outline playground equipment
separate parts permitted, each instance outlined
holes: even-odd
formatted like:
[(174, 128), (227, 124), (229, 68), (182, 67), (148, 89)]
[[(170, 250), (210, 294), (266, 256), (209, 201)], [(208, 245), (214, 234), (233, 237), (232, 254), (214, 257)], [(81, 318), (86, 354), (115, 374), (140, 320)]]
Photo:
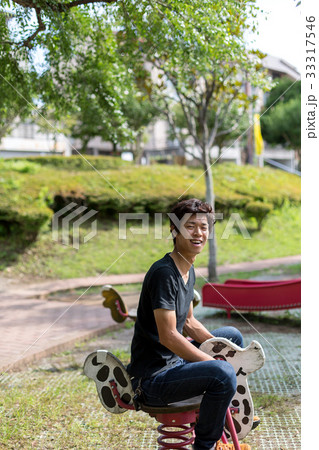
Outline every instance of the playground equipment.
[[(104, 300), (102, 304), (105, 308), (109, 308), (111, 311), (111, 315), (114, 321), (121, 323), (129, 318), (135, 321), (136, 319), (137, 313), (136, 309), (132, 309), (128, 311), (124, 301), (118, 292), (110, 285), (104, 285), (101, 290), (101, 293), (104, 298)], [(193, 306), (196, 307), (200, 303), (201, 299), (200, 294), (194, 289), (194, 293)]]
[(229, 279), (224, 284), (212, 283), (205, 284), (202, 289), (202, 302), (203, 306), (225, 309), (229, 319), (232, 310), (252, 311), (289, 309), (301, 307), (301, 279), (297, 279), (281, 281), (257, 281), (234, 279)]
[[(99, 398), (105, 409), (114, 414), (122, 413), (128, 410), (141, 410), (153, 417), (160, 423), (157, 429), (159, 433), (157, 441), (161, 449), (185, 449), (194, 442), (195, 436), (194, 430), (199, 411), (202, 396), (186, 399), (182, 402), (174, 403), (159, 407), (144, 404), (139, 396), (133, 391), (130, 377), (121, 361), (107, 350), (98, 350), (87, 356), (84, 365), (84, 373), (95, 382)], [(227, 411), (225, 428), (221, 439), (226, 444), (231, 437), (236, 450), (240, 450), (239, 439), (243, 439), (253, 427), (254, 409), (247, 381), (247, 375), (259, 369), (263, 366), (265, 359), (264, 353), (260, 344), (254, 340), (244, 349), (223, 338), (212, 338), (202, 344), (199, 348), (217, 359), (222, 359), (231, 363), (236, 371), (237, 379), (237, 390)], [(114, 290), (111, 285), (102, 287), (102, 294), (104, 298), (103, 306), (109, 307), (113, 318), (119, 322), (123, 322), (127, 317), (136, 318), (136, 314), (128, 312), (125, 304), (119, 293)]]
[[(153, 417), (160, 423), (157, 429), (159, 433), (157, 441), (161, 449), (182, 449), (187, 450), (185, 446), (193, 443), (195, 438), (194, 430), (199, 411), (202, 396), (191, 398), (181, 402), (168, 404), (162, 407), (155, 407), (141, 403), (133, 391), (130, 378), (123, 363), (111, 353), (106, 350), (98, 350), (87, 357), (84, 366), (84, 373), (95, 382), (99, 398), (105, 409), (114, 414), (122, 413), (128, 410), (141, 410)], [(235, 369), (237, 377), (237, 390), (227, 411), (225, 427), (222, 440), (226, 444), (231, 437), (236, 450), (240, 450), (239, 439), (243, 439), (253, 427), (254, 409), (247, 381), (247, 375), (261, 368), (265, 359), (263, 351), (259, 343), (254, 341), (247, 347), (243, 349), (223, 338), (213, 338), (200, 345), (202, 350), (214, 357), (229, 361)]]

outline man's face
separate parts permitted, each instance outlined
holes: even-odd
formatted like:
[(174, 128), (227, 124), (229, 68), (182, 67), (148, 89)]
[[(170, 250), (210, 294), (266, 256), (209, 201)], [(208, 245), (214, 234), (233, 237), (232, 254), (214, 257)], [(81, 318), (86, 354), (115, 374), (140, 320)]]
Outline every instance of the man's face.
[(195, 214), (181, 221), (180, 232), (176, 236), (176, 245), (175, 243), (176, 250), (182, 254), (189, 254), (196, 255), (200, 253), (205, 245), (209, 235), (209, 230), (207, 218), (205, 214)]

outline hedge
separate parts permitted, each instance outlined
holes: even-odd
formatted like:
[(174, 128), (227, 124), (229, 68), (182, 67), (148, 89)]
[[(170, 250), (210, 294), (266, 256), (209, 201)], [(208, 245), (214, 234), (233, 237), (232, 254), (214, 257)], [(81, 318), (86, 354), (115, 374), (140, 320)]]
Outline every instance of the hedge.
[[(11, 160), (0, 161), (0, 233), (11, 232), (18, 229), (23, 233), (36, 235), (45, 224), (49, 222), (54, 212), (72, 202), (86, 206), (99, 212), (98, 218), (117, 218), (118, 212), (166, 212), (181, 198), (189, 197), (205, 198), (205, 184), (201, 169), (190, 168), (183, 166), (169, 166), (159, 165), (136, 167), (128, 165), (106, 170), (88, 172), (87, 170), (62, 170), (39, 164), (39, 159), (33, 164), (28, 157), (24, 161), (20, 158), (18, 162)], [(255, 217), (259, 226), (270, 211), (281, 206), (285, 202), (300, 203), (300, 177), (269, 168), (260, 168), (249, 166), (237, 166), (233, 164), (220, 164), (213, 167), (215, 194), (215, 212), (223, 212), (225, 218), (233, 211), (242, 212), (245, 217)], [(54, 157), (57, 163), (59, 157)]]
[(246, 217), (253, 217), (257, 220), (258, 230), (261, 230), (261, 226), (263, 221), (268, 214), (274, 207), (274, 205), (269, 203), (265, 203), (258, 201), (254, 201), (256, 202), (249, 202), (245, 207), (245, 213)]
[(19, 157), (6, 159), (7, 163), (13, 162), (22, 163), (27, 162), (34, 163), (40, 166), (51, 167), (59, 170), (80, 171), (89, 171), (94, 170), (93, 167), (97, 170), (119, 169), (123, 167), (131, 166), (132, 162), (122, 160), (120, 157), (106, 156), (95, 156), (87, 155), (81, 156), (73, 155), (69, 157), (64, 157), (57, 155), (53, 155), (51, 156), (41, 156)]

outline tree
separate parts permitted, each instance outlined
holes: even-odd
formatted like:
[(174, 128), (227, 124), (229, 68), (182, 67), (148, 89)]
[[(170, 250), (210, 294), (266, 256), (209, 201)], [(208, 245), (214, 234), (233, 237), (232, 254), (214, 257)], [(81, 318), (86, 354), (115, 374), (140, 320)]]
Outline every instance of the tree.
[[(109, 131), (116, 131), (116, 138), (126, 120), (121, 108), (125, 103), (130, 77), (127, 69), (134, 71), (134, 81), (143, 80), (141, 86), (159, 113), (165, 114), (181, 146), (186, 150), (185, 142), (176, 125), (173, 106), (179, 102), (183, 110), (189, 136), (200, 153), (206, 182), (206, 200), (214, 206), (211, 150), (234, 103), (242, 112), (253, 99), (243, 92), (242, 85), (246, 78), (253, 85), (264, 85), (259, 52), (247, 51), (243, 34), (249, 26), (248, 18), (255, 13), (254, 0), (183, 0), (171, 0), (167, 3), (160, 0), (125, 0), (113, 2), (94, 0), (59, 1), (55, 0), (8, 0), (6, 4), (15, 7), (15, 20), (18, 32), (1, 25), (0, 38), (4, 43), (4, 52), (14, 56), (19, 48), (24, 50), (24, 61), (28, 61), (29, 66), (35, 67), (34, 50), (41, 49), (43, 57), (41, 77), (41, 100), (45, 103), (54, 104), (61, 113), (68, 108), (75, 108), (89, 97), (100, 110), (107, 110), (116, 125), (111, 125)], [(93, 65), (103, 61), (103, 69), (107, 74), (96, 88), (100, 94), (100, 101), (96, 104), (90, 87), (82, 90), (83, 84), (77, 83), (77, 72), (85, 78), (86, 71), (81, 66), (94, 70)], [(209, 273), (211, 279), (216, 278), (216, 250), (215, 239), (209, 241), (210, 249)], [(146, 76), (145, 64), (149, 65), (152, 77)], [(88, 84), (92, 82), (92, 78), (87, 78)], [(211, 125), (212, 111), (215, 115)]]
[(261, 130), (264, 140), (270, 144), (280, 144), (286, 147), (296, 149), (300, 161), (301, 137), (301, 81), (293, 82), (289, 77), (282, 77), (271, 90), (264, 109), (265, 113), (261, 117)]
[[(34, 70), (25, 63), (23, 67), (19, 61), (25, 57), (25, 51), (22, 49), (17, 50), (15, 55), (2, 49), (0, 44), (0, 64), (1, 68), (0, 79), (0, 90), (3, 94), (0, 100), (0, 141), (5, 135), (9, 133), (15, 120), (21, 120), (27, 116), (32, 108), (32, 96), (34, 92), (34, 82), (36, 78), (36, 74)], [(6, 39), (9, 35), (9, 31), (7, 27), (7, 21), (11, 19), (9, 14), (0, 14), (0, 30), (2, 30), (2, 39)]]
[[(249, 27), (248, 18), (254, 11), (253, 2), (247, 1), (225, 0), (227, 1), (205, 1), (195, 5), (183, 5), (184, 10), (179, 14), (168, 4), (159, 11), (153, 6), (155, 13), (151, 22), (144, 26), (135, 20), (136, 10), (127, 6), (126, 11), (125, 33), (127, 55), (133, 55), (131, 62), (138, 69), (148, 62), (153, 72), (153, 81), (149, 91), (150, 99), (156, 103), (169, 122), (173, 134), (186, 153), (190, 151), (185, 141), (191, 139), (203, 166), (206, 185), (206, 201), (214, 206), (214, 197), (211, 150), (220, 136), (229, 134), (235, 130), (236, 124), (232, 123), (227, 126), (226, 122), (232, 108), (236, 108), (242, 117), (249, 105), (255, 98), (246, 94), (242, 85), (248, 79), (252, 86), (266, 87), (268, 83), (260, 61), (261, 54), (256, 51), (247, 51), (244, 39), (244, 32)], [(209, 280), (217, 280), (216, 265), (216, 239), (209, 239)], [(180, 127), (182, 113), (182, 122), (185, 126)]]
[[(218, 149), (218, 155), (214, 163), (218, 163), (222, 154), (222, 150), (225, 146), (233, 144), (237, 139), (245, 139), (244, 133), (249, 127), (249, 119), (247, 109), (237, 105), (235, 101), (234, 101), (231, 106), (225, 117), (221, 118), (218, 132), (216, 134), (214, 144)], [(174, 108), (175, 126), (179, 133), (181, 138), (185, 143), (186, 152), (187, 150), (187, 141), (189, 137), (186, 120), (183, 110), (180, 104), (177, 104)], [(210, 129), (214, 126), (216, 115), (216, 111), (211, 108), (208, 120), (208, 128)], [(196, 159), (202, 160), (191, 151), (190, 150), (191, 155)], [(176, 134), (173, 130), (171, 138), (176, 137)]]
[[(90, 139), (99, 135), (103, 140), (112, 142), (115, 151), (119, 145), (124, 146), (133, 141), (137, 142), (136, 148), (140, 147), (142, 131), (154, 116), (156, 110), (150, 104), (145, 95), (141, 95), (136, 82), (134, 72), (124, 64), (118, 47), (117, 32), (114, 23), (114, 15), (109, 2), (104, 2), (104, 9), (93, 8), (102, 2), (86, 1), (62, 2), (53, 1), (43, 2), (23, 1), (7, 2), (20, 5), (0, 29), (0, 37), (4, 45), (2, 54), (13, 59), (17, 66), (24, 67), (21, 74), (22, 82), (28, 77), (31, 69), (34, 75), (35, 90), (29, 93), (29, 112), (31, 103), (46, 117), (54, 115), (54, 120), (47, 120), (48, 128), (55, 134), (55, 125), (70, 115), (75, 121), (70, 130), (70, 135), (81, 140), (82, 144), (81, 151), (85, 152)], [(11, 112), (15, 109), (21, 110), (21, 97), (17, 91), (11, 90)], [(18, 72), (14, 69), (9, 73), (14, 79)], [(11, 123), (12, 119), (8, 111), (6, 115), (7, 121)], [(36, 15), (32, 24), (32, 9)], [(27, 28), (34, 30), (26, 33), (22, 30)], [(6, 86), (10, 77), (2, 80)], [(14, 28), (21, 29), (19, 34)], [(34, 52), (39, 55), (35, 60)], [(13, 107), (17, 99), (17, 108)], [(15, 26), (9, 25), (14, 20)]]
[[(15, 117), (18, 110), (21, 118), (32, 109), (47, 102), (55, 107), (58, 113), (65, 114), (65, 107), (71, 107), (70, 98), (80, 98), (82, 93), (85, 98), (81, 100), (83, 109), (88, 100), (88, 96), (97, 95), (89, 92), (89, 86), (79, 88), (80, 82), (70, 70), (70, 61), (81, 67), (81, 63), (88, 64), (87, 57), (91, 53), (91, 63), (94, 62), (93, 54), (100, 57), (99, 63), (104, 66), (104, 75), (109, 75), (109, 83), (103, 84), (103, 91), (108, 94), (95, 106), (95, 111), (102, 109), (107, 110), (116, 123), (116, 127), (111, 127), (108, 134), (114, 134), (114, 129), (118, 130), (124, 123), (119, 104), (124, 104), (120, 98), (126, 90), (123, 80), (127, 74), (126, 69), (122, 64), (116, 65), (117, 58), (121, 59), (112, 35), (115, 30), (114, 16), (125, 18), (128, 8), (135, 10), (134, 22), (137, 28), (152, 20), (154, 14), (161, 15), (161, 11), (164, 7), (161, 0), (78, 0), (4, 0), (0, 7), (0, 59), (1, 67), (5, 68), (0, 77), (2, 92), (8, 92), (7, 98), (1, 98), (0, 106), (2, 130), (4, 134)], [(183, 6), (199, 3), (199, 1), (186, 0), (182, 5), (176, 0), (172, 0), (169, 7), (178, 14), (182, 14)], [(86, 78), (82, 70), (82, 81), (91, 82), (90, 77)], [(123, 87), (119, 93), (112, 86), (119, 88)], [(121, 140), (113, 136), (114, 142)], [(43, 77), (47, 82), (43, 85)], [(89, 114), (84, 114), (86, 119)]]
[[(30, 50), (38, 45), (39, 41), (44, 33), (49, 34), (58, 30), (63, 33), (63, 25), (72, 15), (73, 11), (81, 7), (85, 8), (87, 5), (102, 4), (111, 4), (118, 0), (75, 0), (71, 1), (55, 0), (4, 0), (3, 5), (0, 10), (3, 16), (10, 13), (16, 18), (16, 28), (8, 34), (8, 23), (2, 23), (0, 29), (2, 40), (1, 44), (9, 46), (14, 49), (25, 48)], [(84, 14), (89, 9), (83, 9)]]
[(127, 118), (127, 122), (129, 127), (134, 134), (134, 138), (133, 153), (136, 164), (140, 164), (143, 153), (143, 137), (145, 129), (156, 117), (158, 117), (159, 112), (157, 108), (150, 102), (148, 98), (140, 93), (130, 96), (125, 104), (122, 105), (123, 114)]
[[(82, 11), (75, 11), (76, 27), (73, 22), (68, 21), (64, 24), (66, 34), (68, 38), (68, 51), (62, 54), (60, 49), (64, 41), (57, 35), (55, 40), (48, 36), (44, 46), (50, 50), (47, 56), (47, 60), (50, 70), (46, 70), (40, 78), (41, 95), (42, 101), (46, 104), (55, 104), (57, 110), (62, 114), (70, 113), (76, 118), (75, 123), (71, 129), (71, 136), (81, 139), (82, 144), (82, 152), (86, 151), (89, 140), (99, 135), (103, 140), (112, 142), (115, 152), (118, 145), (124, 145), (132, 138), (132, 134), (121, 106), (128, 101), (134, 89), (133, 75), (123, 63), (118, 53), (116, 37), (112, 25), (107, 21), (102, 19), (100, 23), (91, 22), (91, 15), (83, 15)], [(70, 58), (66, 57), (70, 51)]]
[(70, 135), (70, 131), (74, 123), (74, 117), (69, 116), (67, 115), (62, 117), (61, 114), (56, 115), (56, 111), (51, 105), (45, 105), (36, 112), (32, 111), (30, 115), (31, 119), (37, 126), (42, 133), (46, 133), (48, 135), (53, 135), (53, 147), (51, 151), (53, 154), (57, 153), (58, 135), (61, 134), (65, 136)]

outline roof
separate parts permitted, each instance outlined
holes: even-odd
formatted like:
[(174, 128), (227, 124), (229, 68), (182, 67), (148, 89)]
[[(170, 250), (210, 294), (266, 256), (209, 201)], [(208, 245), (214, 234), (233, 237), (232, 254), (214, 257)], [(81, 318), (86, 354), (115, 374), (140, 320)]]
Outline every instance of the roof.
[(296, 80), (300, 78), (300, 74), (296, 68), (282, 59), (269, 55), (267, 55), (262, 61), (264, 67), (266, 68), (270, 71), (277, 72), (281, 74), (286, 75), (293, 79), (294, 80)]

